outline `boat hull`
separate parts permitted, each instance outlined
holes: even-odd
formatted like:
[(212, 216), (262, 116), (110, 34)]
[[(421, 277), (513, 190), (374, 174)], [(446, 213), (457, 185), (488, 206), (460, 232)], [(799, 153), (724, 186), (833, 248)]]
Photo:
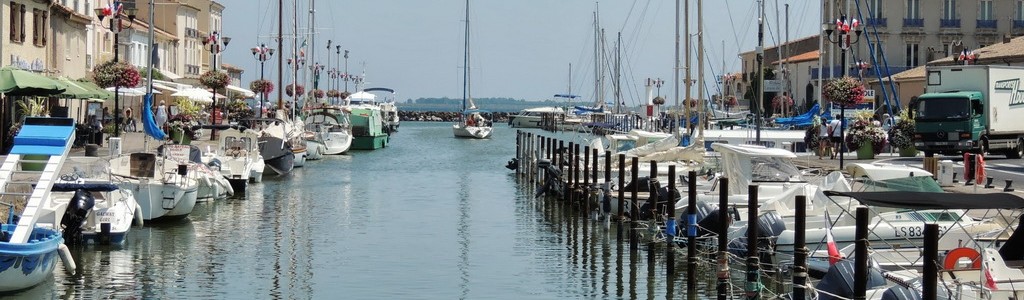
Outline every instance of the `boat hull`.
[(295, 166), (295, 155), (291, 150), (291, 145), (280, 138), (269, 136), (259, 137), (259, 147), (261, 156), (264, 158), (264, 166), (267, 167), (264, 171), (273, 174), (283, 175), (291, 172)]
[[(19, 244), (0, 242), (0, 292), (11, 292), (26, 289), (37, 285), (53, 276), (53, 271), (60, 258), (58, 252), (63, 240), (60, 233), (53, 229), (37, 227), (32, 231), (29, 243)], [(16, 224), (4, 224), (1, 229), (8, 235), (13, 234)]]
[(187, 217), (194, 208), (198, 197), (198, 184), (194, 184), (190, 186), (183, 186), (173, 183), (147, 182), (149, 183), (132, 182), (122, 184), (122, 187), (133, 191), (136, 196), (136, 200), (141, 208), (143, 220), (148, 221), (157, 221), (181, 219)]
[(344, 153), (348, 151), (352, 145), (353, 141), (351, 135), (341, 132), (328, 132), (324, 137), (323, 141), (324, 143), (324, 155), (339, 155)]
[(374, 150), (386, 147), (389, 140), (389, 136), (385, 134), (386, 135), (368, 136), (357, 136), (352, 139), (351, 149), (360, 150)]
[(456, 124), (452, 126), (455, 137), (466, 138), (482, 139), (486, 139), (490, 137), (492, 133), (492, 127), (467, 126), (463, 126), (460, 124)]

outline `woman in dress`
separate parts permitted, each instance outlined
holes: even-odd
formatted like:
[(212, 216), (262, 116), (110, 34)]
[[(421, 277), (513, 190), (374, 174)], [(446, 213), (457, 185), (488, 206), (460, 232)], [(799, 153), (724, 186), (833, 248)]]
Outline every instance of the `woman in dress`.
[(164, 128), (164, 126), (168, 119), (168, 114), (166, 106), (164, 101), (161, 101), (159, 106), (156, 107), (155, 116), (155, 120), (157, 124), (160, 128)]

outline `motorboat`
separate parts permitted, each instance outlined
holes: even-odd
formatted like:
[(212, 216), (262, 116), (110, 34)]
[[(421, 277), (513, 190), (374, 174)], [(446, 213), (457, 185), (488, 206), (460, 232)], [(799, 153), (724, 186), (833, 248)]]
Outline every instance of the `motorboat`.
[(285, 136), (285, 131), (283, 127), (283, 120), (275, 118), (265, 118), (261, 119), (250, 119), (245, 121), (250, 127), (258, 133), (257, 142), (260, 156), (263, 158), (265, 167), (267, 168), (270, 174), (284, 175), (289, 173), (294, 169), (296, 156), (292, 149), (291, 142)]
[(119, 188), (131, 191), (142, 209), (142, 216), (145, 221), (160, 220), (169, 220), (185, 218), (191, 213), (197, 201), (199, 185), (199, 176), (194, 170), (189, 168), (189, 163), (176, 161), (153, 153), (130, 153), (132, 154), (117, 156), (110, 160), (110, 173)]
[(353, 138), (351, 149), (360, 150), (374, 150), (386, 147), (389, 142), (389, 135), (386, 130), (387, 121), (385, 119), (380, 106), (376, 104), (375, 95), (364, 91), (350, 95), (347, 99), (348, 107), (351, 111), (350, 119), (352, 128), (352, 134)]
[(306, 128), (307, 132), (312, 132), (317, 140), (323, 143), (325, 155), (336, 155), (344, 153), (351, 147), (353, 139), (347, 111), (344, 107), (323, 105), (308, 112), (306, 119)]
[(231, 128), (225, 128), (219, 132), (219, 143), (216, 149), (211, 149), (205, 152), (202, 158), (202, 162), (219, 172), (229, 183), (234, 193), (244, 195), (249, 182), (261, 182), (265, 165), (264, 160), (260, 153), (258, 143), (259, 137), (255, 131), (239, 126), (235, 126)]
[(509, 117), (509, 126), (515, 128), (542, 128), (542, 123), (546, 115), (560, 116), (565, 115), (565, 111), (559, 107), (537, 107), (533, 108), (522, 109), (518, 114)]
[(142, 214), (142, 209), (136, 201), (133, 193), (129, 190), (121, 189), (111, 181), (109, 176), (88, 175), (78, 172), (62, 175), (60, 180), (54, 184), (52, 196), (55, 201), (64, 202), (68, 207), (61, 221), (63, 235), (67, 244), (123, 245), (127, 236), (133, 225), (143, 226), (144, 222)]
[(387, 134), (390, 135), (398, 131), (400, 124), (400, 118), (395, 100), (396, 93), (393, 89), (380, 87), (373, 88), (367, 88), (363, 90), (363, 92), (376, 94), (382, 99), (375, 101), (380, 108), (384, 123), (384, 129)]

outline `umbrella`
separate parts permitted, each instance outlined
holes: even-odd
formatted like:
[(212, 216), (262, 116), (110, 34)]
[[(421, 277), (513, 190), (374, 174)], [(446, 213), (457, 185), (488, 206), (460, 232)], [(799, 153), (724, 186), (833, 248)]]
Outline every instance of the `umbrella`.
[(28, 71), (8, 66), (0, 68), (0, 92), (10, 95), (17, 96), (35, 96), (59, 94), (65, 91), (65, 87), (60, 83), (45, 76)]
[(113, 93), (102, 88), (90, 81), (84, 80), (80, 80), (75, 82), (77, 85), (90, 90), (96, 94), (93, 98), (101, 100), (109, 100), (113, 99)]
[(79, 84), (75, 82), (64, 77), (59, 78), (55, 79), (66, 87), (65, 91), (59, 95), (64, 98), (85, 99), (90, 98), (101, 97), (102, 95), (95, 91)]
[[(146, 95), (146, 90), (142, 88), (133, 88), (123, 87), (118, 89), (118, 94), (122, 96), (142, 96)], [(112, 92), (115, 90), (113, 87), (109, 87), (105, 89)], [(153, 90), (153, 94), (163, 94), (156, 90)]]
[(184, 97), (197, 102), (204, 103), (212, 103), (214, 94), (204, 89), (192, 87), (190, 88), (182, 89), (175, 93), (170, 96), (177, 97)]

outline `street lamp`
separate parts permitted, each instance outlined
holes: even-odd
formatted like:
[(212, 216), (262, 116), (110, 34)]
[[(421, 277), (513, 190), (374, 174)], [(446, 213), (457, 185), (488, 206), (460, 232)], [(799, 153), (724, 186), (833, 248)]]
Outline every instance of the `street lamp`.
[[(273, 55), (275, 50), (271, 48), (267, 48), (264, 43), (257, 47), (251, 49), (253, 55), (260, 63), (260, 80), (263, 81), (264, 79), (264, 72), (265, 62)], [(263, 118), (263, 112), (266, 93), (261, 91), (260, 100), (260, 109), (259, 118)]]
[(344, 74), (345, 88), (345, 92), (348, 93), (348, 86), (349, 76), (350, 78), (348, 71), (348, 63), (347, 63), (349, 56), (349, 50), (344, 50), (344, 60), (345, 58), (344, 67)]
[[(212, 55), (211, 64), (212, 71), (217, 72), (217, 57), (228, 45), (231, 39), (230, 37), (220, 35), (217, 31), (213, 31), (208, 37), (202, 40), (203, 47), (209, 46), (209, 50)], [(218, 112), (216, 99), (217, 91), (214, 87), (213, 92), (213, 100), (211, 116), (211, 125), (215, 125)], [(211, 141), (216, 140), (216, 129), (211, 128)]]
[[(103, 27), (114, 32), (114, 56), (113, 60), (115, 64), (119, 61), (119, 33), (123, 30), (131, 27), (136, 18), (137, 9), (133, 7), (124, 9), (122, 5), (118, 5), (114, 7), (95, 8), (95, 12), (101, 25), (105, 17), (109, 17), (109, 27)], [(114, 137), (120, 137), (120, 115), (121, 111), (119, 103), (119, 84), (114, 84), (114, 120)], [(122, 19), (121, 14), (126, 14), (130, 24), (124, 26)]]
[[(853, 19), (851, 23), (848, 20), (844, 14), (834, 25), (826, 23), (822, 25), (829, 42), (840, 46), (841, 51), (840, 55), (841, 71), (841, 77), (847, 76), (846, 53), (851, 45), (857, 43), (862, 32), (859, 28), (860, 23), (857, 19)], [(840, 160), (838, 169), (843, 170), (844, 166), (845, 138), (845, 105), (840, 105), (840, 137), (839, 154)], [(851, 38), (851, 29), (856, 36)], [(836, 33), (837, 39), (833, 39), (833, 33)]]

